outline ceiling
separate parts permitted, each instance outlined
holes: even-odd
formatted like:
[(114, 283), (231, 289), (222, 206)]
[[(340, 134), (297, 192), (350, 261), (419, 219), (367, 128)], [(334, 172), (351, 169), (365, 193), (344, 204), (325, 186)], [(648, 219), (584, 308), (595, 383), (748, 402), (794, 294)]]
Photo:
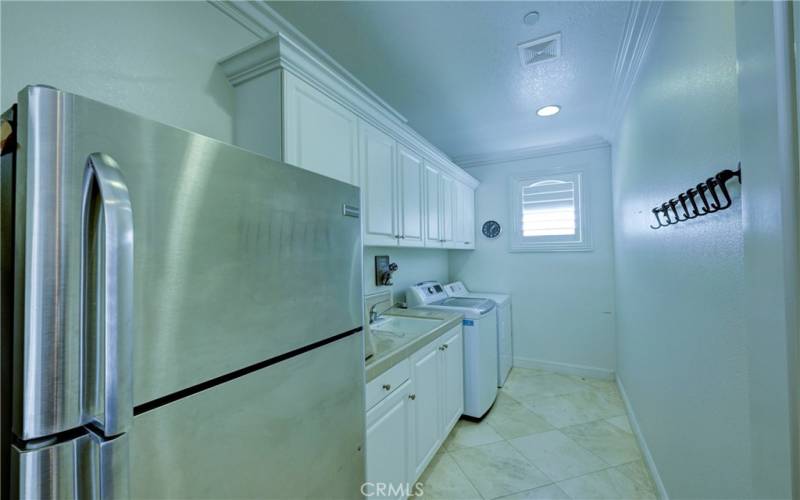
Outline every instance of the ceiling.
[[(582, 139), (591, 136), (607, 136), (608, 113), (614, 82), (614, 66), (628, 15), (629, 2), (312, 2), (269, 2), (270, 6), (410, 121), (412, 127), (454, 159), (471, 155), (500, 152)], [(522, 68), (516, 44), (557, 32), (562, 32), (562, 55), (560, 59)], [(534, 111), (546, 104), (561, 104), (561, 114), (547, 118), (538, 117)], [(523, 16), (534, 9), (540, 13), (540, 19), (533, 27), (523, 23)]]

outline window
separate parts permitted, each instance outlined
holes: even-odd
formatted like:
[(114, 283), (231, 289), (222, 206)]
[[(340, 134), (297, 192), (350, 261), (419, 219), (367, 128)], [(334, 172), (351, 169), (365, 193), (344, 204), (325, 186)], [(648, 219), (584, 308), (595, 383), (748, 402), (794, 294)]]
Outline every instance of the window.
[(512, 227), (511, 251), (581, 251), (592, 250), (588, 235), (588, 222), (583, 211), (582, 172), (573, 172), (511, 178)]

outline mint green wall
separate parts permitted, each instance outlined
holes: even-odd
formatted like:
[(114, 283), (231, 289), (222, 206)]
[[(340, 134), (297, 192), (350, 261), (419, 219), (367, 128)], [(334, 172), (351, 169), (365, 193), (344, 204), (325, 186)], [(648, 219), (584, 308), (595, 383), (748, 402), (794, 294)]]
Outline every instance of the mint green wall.
[[(613, 248), (610, 152), (608, 146), (595, 149), (551, 155), (471, 168), (467, 171), (481, 182), (476, 192), (476, 246), (474, 251), (451, 251), (449, 262), (450, 278), (464, 281), (469, 290), (508, 293), (512, 295), (512, 323), (515, 363), (599, 377), (611, 377), (615, 368), (614, 320)], [(589, 215), (594, 250), (585, 252), (509, 252), (510, 209), (509, 202), (509, 180), (511, 176), (532, 174), (556, 170), (584, 170), (584, 192), (588, 197), (585, 206)], [(489, 240), (479, 233), (481, 224), (490, 219), (501, 223), (503, 231), (497, 239)]]
[(747, 340), (744, 326), (742, 201), (737, 197), (732, 209), (655, 231), (648, 227), (653, 221), (650, 209), (724, 168), (735, 167), (740, 155), (734, 3), (665, 2), (626, 112), (615, 146), (613, 168), (617, 317), (617, 374), (628, 396), (640, 428), (665, 489), (671, 498), (752, 498)]
[[(744, 278), (745, 326), (748, 338), (748, 366), (753, 493), (753, 498), (789, 498), (791, 494), (791, 474), (795, 474), (794, 498), (800, 498), (800, 467), (798, 449), (797, 419), (800, 377), (797, 366), (798, 328), (797, 324), (798, 268), (797, 224), (798, 176), (795, 93), (792, 83), (793, 47), (790, 2), (736, 2), (736, 38), (738, 73), (740, 147), (742, 164), (748, 166), (742, 187), (745, 273)], [(794, 465), (791, 456), (794, 450)]]
[(440, 249), (430, 249), (387, 247), (364, 247), (364, 295), (378, 292), (382, 288), (375, 285), (375, 276), (374, 259), (376, 255), (390, 255), (390, 261), (398, 264), (398, 271), (394, 274), (392, 292), (396, 301), (402, 301), (409, 286), (424, 280), (433, 280), (448, 283), (448, 251)]
[(255, 41), (256, 37), (206, 2), (11, 2), (3, 0), (0, 5), (0, 110), (4, 110), (16, 100), (16, 94), (24, 85), (42, 83), (86, 96), (162, 122), (188, 129), (228, 142), (232, 141), (233, 90), (216, 64), (218, 59)]

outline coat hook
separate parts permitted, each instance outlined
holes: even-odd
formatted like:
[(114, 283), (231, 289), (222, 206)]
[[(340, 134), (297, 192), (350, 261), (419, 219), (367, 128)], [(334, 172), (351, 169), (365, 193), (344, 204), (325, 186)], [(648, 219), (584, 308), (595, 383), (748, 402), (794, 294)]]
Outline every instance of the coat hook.
[(657, 207), (651, 210), (651, 211), (654, 215), (655, 218), (658, 225), (656, 226), (651, 225), (649, 226), (653, 229), (658, 229), (662, 227), (665, 227), (669, 225), (662, 222), (659, 216), (659, 213), (661, 213), (661, 208)]
[[(654, 207), (651, 211), (655, 218), (657, 225), (649, 225), (653, 229), (657, 229), (706, 215), (729, 208), (734, 203), (726, 184), (729, 180), (735, 177), (741, 184), (741, 162), (739, 162), (735, 171), (726, 169), (719, 172), (713, 176), (658, 206)], [(696, 201), (699, 196), (700, 203)]]

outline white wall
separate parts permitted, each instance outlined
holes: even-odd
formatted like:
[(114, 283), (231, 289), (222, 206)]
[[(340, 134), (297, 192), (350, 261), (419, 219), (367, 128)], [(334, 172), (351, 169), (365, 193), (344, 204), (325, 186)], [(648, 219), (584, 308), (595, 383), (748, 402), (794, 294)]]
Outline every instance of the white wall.
[[(748, 369), (743, 311), (743, 237), (740, 198), (729, 210), (658, 230), (647, 227), (655, 221), (649, 210), (724, 168), (735, 168), (740, 154), (739, 144), (734, 3), (665, 2), (626, 112), (615, 148), (613, 175), (615, 227), (618, 372), (664, 487), (671, 498), (751, 498)], [(748, 182), (747, 164), (742, 178)]]
[(228, 142), (232, 141), (233, 90), (216, 63), (218, 59), (255, 41), (256, 37), (206, 2), (4, 2), (0, 3), (1, 14), (0, 39), (0, 110), (6, 110), (16, 99), (16, 93), (27, 84), (46, 84), (95, 99), (162, 122), (191, 130)]
[[(495, 240), (489, 240), (480, 234), (476, 234), (476, 250), (469, 252), (450, 252), (449, 278), (463, 280), (470, 290), (508, 293), (512, 294), (512, 326), (514, 338), (514, 355), (518, 362), (553, 363), (552, 368), (567, 370), (578, 367), (588, 368), (580, 373), (608, 377), (615, 368), (613, 282), (613, 261), (609, 147), (590, 150), (489, 165), (468, 169), (469, 173), (481, 181), (476, 193), (477, 206), (476, 221), (479, 230), (484, 221), (492, 219), (501, 223), (504, 232)], [(508, 232), (510, 227), (509, 176), (553, 168), (586, 168), (585, 190), (589, 197), (586, 209), (590, 213), (594, 247), (591, 252), (535, 252), (513, 253), (509, 251)]]
[(783, 2), (736, 2), (736, 39), (738, 70), (740, 149), (746, 175), (742, 185), (744, 244), (744, 275), (745, 329), (747, 334), (751, 453), (753, 492), (754, 498), (787, 498), (791, 496), (792, 472), (795, 480), (794, 498), (800, 498), (800, 425), (798, 421), (800, 394), (800, 373), (798, 369), (798, 329), (797, 325), (798, 269), (797, 229), (798, 167), (796, 152), (796, 109), (792, 102), (796, 95), (792, 83), (792, 49), (790, 4)]
[(376, 293), (386, 288), (375, 285), (375, 255), (389, 255), (390, 261), (398, 263), (398, 271), (394, 273), (392, 292), (396, 301), (402, 301), (409, 286), (425, 280), (435, 280), (446, 283), (448, 276), (448, 254), (447, 250), (389, 247), (364, 247), (364, 294)]

